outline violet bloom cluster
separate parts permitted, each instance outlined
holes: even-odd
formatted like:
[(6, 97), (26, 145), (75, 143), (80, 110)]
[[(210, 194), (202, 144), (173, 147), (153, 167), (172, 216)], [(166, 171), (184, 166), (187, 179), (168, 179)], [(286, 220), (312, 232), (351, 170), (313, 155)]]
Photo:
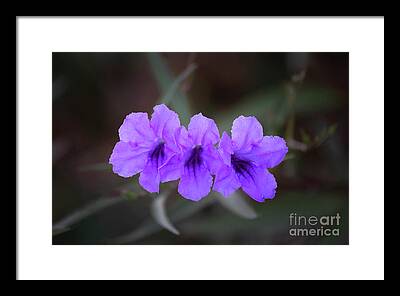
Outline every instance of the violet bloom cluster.
[(282, 162), (288, 150), (285, 140), (276, 136), (264, 136), (262, 126), (255, 117), (248, 117), (240, 116), (233, 122), (231, 137), (224, 131), (221, 138), (218, 128), (213, 120), (204, 116), (200, 113), (192, 117), (187, 129), (181, 125), (177, 114), (166, 106), (162, 104), (154, 107), (154, 111), (150, 120), (147, 113), (131, 113), (125, 119), (119, 130), (119, 136), (120, 140), (115, 146), (109, 161), (115, 173), (123, 177), (131, 177), (139, 173), (139, 183), (146, 190), (152, 193), (159, 192), (159, 184), (170, 181), (179, 180), (178, 191), (184, 198), (194, 201), (198, 201), (207, 196), (212, 189), (227, 197), (240, 188), (256, 201), (262, 202), (275, 196), (277, 185), (274, 177), (268, 170)]

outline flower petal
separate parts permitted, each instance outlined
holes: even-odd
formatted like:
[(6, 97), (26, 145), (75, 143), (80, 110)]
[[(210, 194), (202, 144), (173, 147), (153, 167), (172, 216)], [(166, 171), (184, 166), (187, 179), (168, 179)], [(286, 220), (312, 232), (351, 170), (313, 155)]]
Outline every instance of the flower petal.
[(229, 136), (226, 132), (223, 132), (219, 145), (219, 149), (218, 150), (221, 156), (221, 157), (226, 165), (230, 165), (231, 163), (231, 156), (233, 153), (234, 152), (233, 149), (232, 141)]
[(265, 169), (259, 167), (253, 166), (251, 169), (251, 173), (246, 175), (240, 175), (238, 176), (244, 192), (245, 192), (253, 199), (259, 202), (263, 202), (267, 199), (271, 199), (274, 198), (277, 186), (274, 176)]
[(192, 139), (194, 145), (205, 145), (216, 144), (219, 140), (219, 132), (214, 120), (206, 117), (200, 113), (193, 116), (190, 121), (188, 128), (189, 137)]
[(176, 154), (169, 158), (169, 159), (164, 165), (159, 168), (160, 175), (160, 179), (163, 183), (176, 180), (180, 178), (183, 164), (183, 161), (181, 156), (177, 154)]
[(120, 140), (125, 142), (144, 143), (150, 144), (155, 138), (154, 132), (151, 128), (147, 113), (138, 112), (136, 113), (132, 113), (126, 116), (123, 123), (119, 129), (119, 134)]
[(144, 169), (141, 173), (139, 178), (139, 182), (142, 187), (146, 190), (151, 193), (159, 192), (160, 174), (159, 175), (157, 164), (154, 162), (148, 161)]
[(236, 174), (232, 168), (232, 167), (226, 165), (222, 167), (221, 167), (216, 176), (213, 188), (216, 191), (220, 193), (225, 197), (227, 197), (233, 193), (235, 191), (241, 187), (241, 184)]
[(240, 116), (234, 120), (231, 133), (232, 135), (232, 141), (234, 146), (234, 150), (246, 151), (250, 150), (253, 144), (257, 144), (262, 141), (263, 135), (263, 129), (261, 125), (257, 119), (252, 116), (248, 117)]
[(284, 139), (280, 137), (276, 136), (265, 136), (262, 141), (262, 142), (254, 146), (252, 150), (245, 154), (246, 158), (251, 160), (259, 166), (263, 166), (267, 168), (272, 168), (280, 164), (283, 160), (288, 152), (288, 148)]
[(130, 177), (134, 175), (143, 170), (146, 164), (149, 151), (149, 148), (141, 146), (132, 142), (128, 143), (120, 141), (121, 142), (117, 142), (109, 159), (109, 163), (112, 164), (114, 173), (115, 173), (123, 177)]
[(150, 124), (156, 136), (157, 137), (162, 139), (168, 142), (175, 143), (174, 138), (175, 131), (180, 127), (180, 121), (177, 113), (170, 110), (166, 105), (162, 104), (156, 106), (153, 108), (154, 112), (153, 112)]
[(191, 139), (189, 138), (188, 133), (185, 127), (181, 126), (180, 128), (175, 131), (175, 140), (179, 147), (181, 152), (184, 150), (190, 149), (193, 145), (193, 143)]
[(194, 169), (189, 168), (185, 168), (181, 177), (178, 187), (178, 192), (185, 198), (194, 201), (198, 201), (209, 194), (212, 184), (212, 177), (207, 169), (204, 165), (200, 165)]
[(202, 158), (205, 163), (211, 174), (215, 175), (216, 173), (224, 163), (222, 158), (215, 147), (213, 145), (209, 145), (204, 147), (203, 146)]

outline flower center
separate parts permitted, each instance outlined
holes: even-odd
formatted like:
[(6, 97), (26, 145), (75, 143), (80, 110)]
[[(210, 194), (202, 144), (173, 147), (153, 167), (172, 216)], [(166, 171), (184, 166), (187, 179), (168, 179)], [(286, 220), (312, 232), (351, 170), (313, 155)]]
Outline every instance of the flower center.
[(194, 147), (190, 153), (190, 154), (185, 163), (185, 167), (192, 170), (194, 174), (196, 169), (196, 168), (200, 166), (202, 163), (202, 154), (203, 148), (199, 145), (198, 145)]
[(238, 158), (234, 153), (231, 157), (231, 163), (233, 168), (236, 173), (244, 177), (247, 175), (251, 177), (252, 177), (251, 172), (252, 165), (251, 161), (250, 161), (243, 159)]
[(164, 160), (165, 152), (164, 153), (165, 143), (162, 141), (160, 141), (154, 148), (150, 153), (149, 157), (150, 157), (151, 162), (157, 164), (157, 166), (161, 165), (163, 160)]

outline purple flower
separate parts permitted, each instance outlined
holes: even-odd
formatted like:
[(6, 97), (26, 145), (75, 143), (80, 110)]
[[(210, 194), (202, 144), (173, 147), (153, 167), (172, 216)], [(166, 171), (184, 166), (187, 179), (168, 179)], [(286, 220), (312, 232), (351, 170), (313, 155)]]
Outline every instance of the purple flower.
[(180, 181), (178, 186), (178, 190), (181, 195), (189, 200), (198, 201), (207, 195), (211, 189), (213, 181), (211, 174), (215, 174), (218, 167), (218, 163), (219, 155), (214, 145), (218, 142), (220, 138), (218, 129), (214, 121), (204, 116), (200, 113), (192, 117), (187, 131), (183, 126), (176, 135), (177, 140), (182, 150), (180, 157), (175, 160), (180, 172)]
[(233, 123), (231, 134), (232, 134), (232, 140), (225, 131), (221, 139), (218, 150), (222, 160), (222, 164), (217, 171), (213, 190), (220, 192), (225, 198), (240, 188), (256, 201), (262, 202), (266, 199), (272, 199), (275, 195), (277, 184), (274, 177), (267, 169), (272, 168), (279, 164), (284, 158), (288, 150), (285, 140), (276, 136), (263, 136), (263, 130), (261, 125), (255, 117), (249, 117), (239, 116)]
[(127, 116), (119, 129), (119, 135), (120, 141), (116, 143), (109, 160), (113, 167), (114, 172), (123, 177), (130, 177), (140, 172), (139, 182), (143, 188), (150, 192), (159, 192), (159, 183), (175, 180), (179, 178), (179, 173), (175, 170), (173, 160), (181, 151), (175, 140), (175, 133), (180, 129), (180, 122), (177, 114), (162, 104), (154, 107), (154, 112), (150, 121), (149, 121), (147, 113), (132, 113)]
[[(220, 140), (218, 128), (213, 120), (204, 116), (200, 113), (192, 117), (187, 130), (181, 125), (177, 114), (164, 105), (156, 105), (150, 121), (146, 113), (131, 113), (125, 119), (119, 130), (119, 136), (120, 140), (115, 146), (109, 160), (114, 172), (123, 177), (130, 177), (140, 172), (139, 182), (143, 188), (150, 192), (159, 192), (159, 183), (180, 179), (178, 190), (181, 195), (190, 200), (199, 201), (209, 193), (213, 184), (213, 175), (215, 175), (214, 189), (225, 196), (229, 196), (237, 189), (241, 188), (254, 199), (260, 202), (274, 197), (277, 185), (274, 177), (266, 170), (279, 164), (284, 158), (288, 150), (285, 141), (279, 137), (268, 136), (264, 137), (262, 127), (255, 117), (248, 117), (240, 116), (233, 122), (232, 133), (232, 139), (224, 132)], [(213, 146), (220, 141), (218, 150)]]

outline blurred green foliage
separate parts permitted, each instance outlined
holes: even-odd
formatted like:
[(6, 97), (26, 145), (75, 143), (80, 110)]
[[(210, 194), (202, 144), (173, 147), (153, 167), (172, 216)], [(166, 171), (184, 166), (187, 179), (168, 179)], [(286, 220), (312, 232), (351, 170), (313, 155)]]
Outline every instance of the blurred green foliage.
[[(79, 137), (73, 134), (67, 136), (61, 128), (53, 136), (53, 244), (313, 244), (348, 244), (348, 81), (338, 82), (335, 75), (348, 72), (348, 54), (313, 54), (309, 59), (317, 65), (303, 64), (302, 68), (287, 72), (286, 79), (276, 80), (271, 73), (286, 73), (282, 68), (291, 69), (285, 62), (295, 60), (296, 53), (285, 59), (285, 54), (218, 54), (197, 54), (195, 58), (187, 59), (193, 55), (181, 53), (163, 55), (158, 53), (136, 54), (75, 54), (61, 53), (53, 57), (53, 85), (65, 85), (61, 90), (53, 89), (53, 97), (57, 96), (53, 109), (53, 116), (58, 116), (53, 125), (82, 126), (82, 120), (69, 105), (71, 100), (76, 104), (91, 105), (99, 99), (83, 98), (86, 103), (76, 103), (76, 96), (82, 101), (82, 85), (73, 85), (67, 71), (76, 70), (75, 76), (84, 75), (84, 79), (92, 82), (93, 94), (103, 99), (102, 112), (111, 116), (113, 139), (106, 138), (102, 147), (109, 147), (99, 152), (99, 158), (85, 156), (96, 161), (85, 160), (83, 149), (72, 149), (66, 156), (59, 152), (59, 139)], [(106, 77), (115, 71), (114, 67), (125, 71), (112, 78), (106, 84), (111, 85), (129, 77), (129, 66), (138, 70), (138, 74), (132, 73), (133, 86), (148, 85), (159, 90), (158, 98), (145, 106), (162, 102), (168, 104), (179, 113), (182, 123), (186, 125), (192, 115), (200, 111), (215, 119), (221, 132), (230, 130), (232, 122), (238, 115), (252, 115), (257, 117), (264, 126), (264, 133), (285, 136), (290, 149), (284, 163), (273, 171), (278, 181), (278, 192), (275, 199), (262, 204), (255, 203), (239, 191), (231, 199), (225, 199), (213, 192), (201, 202), (195, 203), (184, 200), (176, 192), (176, 183), (162, 184), (160, 196), (147, 194), (137, 184), (136, 177), (127, 180), (113, 176), (110, 165), (105, 163), (116, 140), (115, 135), (117, 128), (125, 115), (136, 110), (134, 106), (135, 98), (131, 101), (118, 99), (119, 90), (104, 88), (98, 74), (102, 73)], [(333, 215), (339, 212), (343, 218), (340, 237), (320, 237), (294, 238), (288, 236), (290, 212), (305, 215)], [(198, 98), (211, 96), (210, 87), (221, 88), (220, 93), (225, 94), (237, 86), (232, 81), (248, 90), (238, 99), (223, 98), (217, 107), (214, 102)], [(114, 118), (114, 113), (106, 109), (109, 100), (113, 106), (121, 104), (120, 118)], [(263, 81), (264, 65), (272, 65), (281, 60), (269, 71), (270, 81)], [(327, 63), (332, 67), (323, 82), (318, 76)], [(92, 75), (87, 75), (89, 70), (78, 72), (88, 64), (95, 65)], [(140, 70), (148, 71), (147, 80), (140, 77)], [(98, 93), (110, 93), (108, 101)], [(170, 65), (175, 63), (179, 69), (174, 71)], [(135, 90), (137, 96), (147, 92)], [(92, 150), (92, 145), (88, 143), (88, 155)], [(87, 179), (95, 184), (88, 187)], [(84, 136), (94, 132), (83, 131)], [(127, 86), (127, 98), (131, 97)], [(201, 81), (200, 86), (196, 86), (196, 81)], [(112, 198), (98, 198), (106, 195)], [(155, 84), (150, 83), (152, 77)]]

